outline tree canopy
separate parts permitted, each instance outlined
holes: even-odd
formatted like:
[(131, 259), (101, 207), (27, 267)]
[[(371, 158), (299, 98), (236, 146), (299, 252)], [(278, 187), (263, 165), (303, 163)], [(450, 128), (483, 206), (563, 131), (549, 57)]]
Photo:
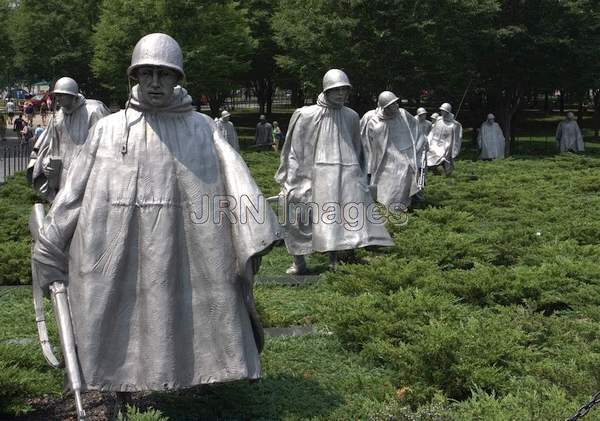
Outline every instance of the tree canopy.
[(135, 42), (143, 35), (159, 31), (171, 34), (183, 47), (187, 79), (185, 83), (194, 97), (208, 96), (214, 113), (232, 91), (243, 86), (253, 88), (262, 111), (270, 111), (270, 101), (276, 86), (292, 89), (297, 98), (319, 93), (322, 74), (331, 67), (342, 68), (349, 74), (353, 87), (352, 105), (361, 111), (371, 108), (380, 90), (389, 89), (417, 104), (424, 98), (452, 102), (457, 108), (468, 87), (465, 103), (484, 114), (494, 109), (505, 131), (510, 132), (515, 115), (526, 99), (537, 93), (560, 91), (582, 99), (592, 90), (600, 95), (598, 79), (600, 60), (593, 47), (600, 42), (600, 4), (593, 0), (354, 0), (197, 0), (104, 0), (98, 3), (93, 0), (0, 1), (0, 15), (7, 24), (0, 31), (9, 32), (0, 38), (0, 55), (5, 58), (0, 65), (1, 78), (28, 81), (71, 75), (88, 91), (121, 103), (127, 94), (126, 71)]

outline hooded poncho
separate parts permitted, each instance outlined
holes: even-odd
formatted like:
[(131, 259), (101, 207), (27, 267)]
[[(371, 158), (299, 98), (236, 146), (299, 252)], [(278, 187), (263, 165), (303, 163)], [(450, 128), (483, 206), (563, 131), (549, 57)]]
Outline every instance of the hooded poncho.
[[(86, 99), (79, 93), (76, 108), (68, 114), (63, 108), (56, 113), (55, 117), (50, 120), (48, 127), (38, 139), (34, 148), (38, 151), (29, 164), (28, 169), (28, 176), (33, 184), (34, 188), (51, 201), (53, 200), (57, 193), (64, 184), (73, 159), (87, 139), (89, 131), (94, 124), (103, 117), (110, 114), (110, 110), (100, 101)], [(59, 157), (62, 161), (62, 167), (59, 184), (57, 189), (50, 187), (43, 171), (45, 160), (51, 157)]]
[[(254, 379), (260, 376), (259, 352), (262, 345), (262, 331), (257, 318), (252, 293), (251, 257), (266, 250), (278, 236), (275, 215), (266, 205), (243, 160), (218, 133), (212, 119), (194, 111), (186, 91), (178, 86), (170, 105), (157, 110), (140, 102), (135, 86), (129, 108), (98, 121), (80, 152), (39, 233), (32, 258), (44, 282), (67, 279), (69, 296), (84, 389), (120, 391), (161, 390), (247, 378)], [(263, 209), (256, 215), (244, 214), (244, 199)]]
[(584, 144), (582, 134), (577, 122), (574, 120), (563, 120), (558, 124), (556, 135), (556, 139), (560, 152), (565, 152), (570, 151), (580, 152), (584, 151)]
[(429, 134), (427, 139), (429, 144), (429, 148), (427, 158), (427, 166), (435, 166), (443, 164), (445, 162), (452, 164), (454, 160), (460, 152), (462, 140), (462, 125), (457, 121), (451, 115), (449, 119), (440, 118), (435, 121)]
[[(393, 243), (381, 220), (370, 214), (375, 208), (366, 180), (366, 164), (361, 141), (358, 115), (348, 107), (331, 105), (322, 92), (317, 104), (297, 109), (292, 116), (281, 156), (281, 163), (274, 179), (282, 186), (282, 195), (286, 200), (287, 210), (285, 241), (289, 253), (293, 255), (304, 255), (316, 251), (322, 252), (353, 249), (373, 245), (389, 246)], [(297, 217), (297, 212), (301, 213), (303, 217)]]
[(370, 155), (371, 183), (377, 186), (377, 200), (391, 210), (399, 210), (406, 209), (410, 204), (412, 195), (418, 192), (416, 181), (417, 169), (415, 144), (418, 137), (418, 124), (415, 118), (402, 109), (393, 116), (388, 116), (379, 108), (366, 114), (361, 121), (361, 135), (363, 139), (363, 144), (369, 145)]
[(495, 122), (490, 123), (486, 121), (482, 124), (477, 138), (479, 147), (481, 151), (479, 159), (503, 159), (505, 152), (505, 138), (499, 125)]
[(419, 136), (417, 142), (417, 148), (416, 152), (417, 160), (417, 168), (421, 168), (429, 147), (427, 138), (432, 128), (432, 123), (426, 119), (422, 121), (417, 118), (419, 130)]
[(238, 136), (233, 124), (229, 121), (225, 121), (221, 118), (215, 120), (218, 129), (222, 137), (238, 152), (240, 151)]

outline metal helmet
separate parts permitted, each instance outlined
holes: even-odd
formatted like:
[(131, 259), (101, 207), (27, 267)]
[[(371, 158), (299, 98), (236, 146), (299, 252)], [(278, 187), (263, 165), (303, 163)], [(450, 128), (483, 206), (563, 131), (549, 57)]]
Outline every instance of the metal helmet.
[(495, 115), (491, 113), (487, 115), (487, 119), (490, 120), (491, 120), (495, 119)]
[(431, 119), (435, 121), (436, 120), (439, 118), (439, 114), (438, 113), (434, 113), (431, 115)]
[(221, 116), (223, 118), (229, 117), (231, 115), (227, 110), (223, 110), (225, 111), (222, 111)]
[(134, 70), (142, 66), (159, 66), (168, 68), (177, 72), (182, 79), (185, 75), (183, 69), (183, 56), (182, 51), (178, 43), (171, 36), (161, 33), (152, 33), (141, 38), (137, 43), (132, 53), (131, 64), (127, 70), (128, 76), (132, 77)]
[(54, 88), (52, 92), (54, 94), (65, 94), (75, 96), (79, 95), (79, 90), (77, 82), (73, 79), (69, 77), (62, 77), (55, 82)]
[(385, 108), (394, 103), (398, 101), (399, 101), (399, 99), (395, 94), (390, 91), (382, 91), (379, 96), (377, 104), (379, 108)]
[(416, 115), (419, 116), (423, 114), (427, 114), (427, 112), (425, 108), (421, 107), (417, 109), (417, 111)]
[(440, 107), (439, 109), (442, 111), (447, 111), (445, 112), (451, 113), (452, 111), (452, 106), (448, 103), (443, 103)]
[(337, 69), (331, 69), (327, 71), (323, 78), (323, 92), (326, 92), (328, 90), (340, 87), (347, 87), (352, 88), (352, 86), (346, 73), (341, 70)]

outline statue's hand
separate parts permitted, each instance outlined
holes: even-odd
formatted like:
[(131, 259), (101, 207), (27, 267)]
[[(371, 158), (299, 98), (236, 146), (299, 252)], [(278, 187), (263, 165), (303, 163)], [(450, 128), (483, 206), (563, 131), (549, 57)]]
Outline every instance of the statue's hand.
[(56, 170), (51, 167), (49, 159), (44, 159), (42, 168), (43, 174), (44, 174), (46, 178), (51, 178), (55, 176), (56, 174)]

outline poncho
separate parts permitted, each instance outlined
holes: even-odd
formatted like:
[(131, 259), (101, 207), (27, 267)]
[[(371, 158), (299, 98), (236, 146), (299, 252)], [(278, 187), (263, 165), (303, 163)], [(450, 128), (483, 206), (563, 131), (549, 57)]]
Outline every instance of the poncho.
[[(154, 109), (139, 100), (135, 86), (129, 108), (98, 121), (80, 152), (40, 231), (33, 255), (38, 271), (46, 282), (66, 279), (84, 388), (115, 391), (161, 390), (247, 378), (254, 379), (260, 376), (259, 352), (263, 338), (252, 295), (251, 257), (267, 250), (277, 237), (277, 223), (239, 154), (220, 136), (213, 120), (192, 110), (191, 98), (178, 86), (171, 104), (166, 108)], [(251, 206), (261, 207), (262, 211), (253, 216)]]
[(292, 116), (281, 156), (281, 162), (275, 178), (282, 188), (281, 196), (285, 198), (288, 214), (285, 223), (285, 242), (289, 253), (293, 255), (305, 255), (315, 251), (323, 252), (353, 249), (372, 245), (389, 246), (393, 243), (383, 224), (383, 220), (372, 213), (377, 211), (366, 181), (366, 164), (361, 141), (358, 114), (349, 108), (330, 104), (323, 93), (319, 96), (317, 104), (297, 109)]
[(238, 136), (233, 124), (229, 121), (225, 121), (220, 118), (215, 120), (218, 129), (222, 137), (238, 152), (240, 151)]
[(361, 119), (361, 134), (364, 144), (370, 145), (370, 167), (372, 171), (371, 183), (377, 186), (377, 200), (391, 210), (404, 210), (410, 205), (412, 195), (417, 194), (418, 190), (416, 181), (417, 171), (415, 147), (416, 140), (419, 136), (418, 124), (415, 118), (401, 108), (394, 116), (387, 116), (382, 109), (378, 109), (368, 113)]
[(427, 166), (435, 166), (443, 164), (445, 162), (452, 163), (460, 152), (462, 140), (462, 125), (452, 117), (447, 120), (440, 118), (435, 121), (429, 134), (427, 139), (429, 144), (429, 148), (427, 158)]
[(481, 126), (477, 137), (478, 145), (481, 151), (478, 159), (503, 159), (505, 152), (505, 138), (501, 129), (498, 123), (494, 122), (491, 124), (485, 121)]
[(267, 122), (259, 122), (256, 127), (255, 142), (256, 145), (270, 145), (273, 143), (272, 132), (273, 128), (271, 124)]
[(421, 169), (423, 162), (423, 155), (427, 153), (429, 147), (427, 138), (432, 128), (432, 124), (430, 121), (426, 120), (421, 121), (417, 119), (418, 120), (419, 136), (417, 142), (417, 148), (416, 152), (417, 160), (417, 168)]
[[(90, 130), (95, 123), (105, 116), (110, 114), (110, 110), (101, 102), (84, 98), (80, 93), (77, 106), (70, 114), (61, 108), (50, 121), (48, 127), (39, 138), (33, 149), (38, 151), (28, 165), (28, 176), (34, 187), (38, 191), (50, 201), (54, 200), (58, 190), (64, 186), (72, 161), (87, 138)], [(50, 187), (43, 171), (44, 161), (50, 157), (59, 157), (62, 161), (62, 169), (60, 173), (60, 180), (57, 189)]]
[(560, 152), (565, 152), (570, 151), (580, 152), (584, 151), (584, 144), (582, 134), (577, 122), (574, 120), (563, 120), (558, 124), (556, 135), (556, 139)]

